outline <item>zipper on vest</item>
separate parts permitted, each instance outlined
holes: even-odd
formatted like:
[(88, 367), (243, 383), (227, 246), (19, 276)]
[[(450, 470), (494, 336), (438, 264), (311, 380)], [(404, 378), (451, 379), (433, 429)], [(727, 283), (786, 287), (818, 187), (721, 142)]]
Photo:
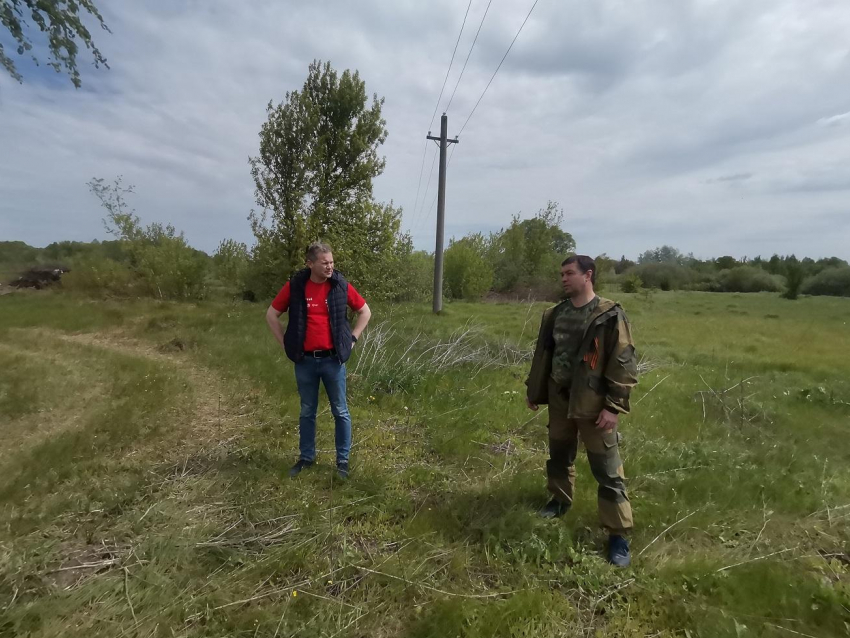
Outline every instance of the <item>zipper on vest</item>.
[(325, 300), (327, 310), (328, 310), (329, 323), (331, 328), (332, 343), (337, 352), (337, 359), (341, 366), (342, 364), (340, 350), (335, 340), (336, 332), (334, 329), (333, 313), (331, 307), (330, 300), (331, 296), (336, 292), (337, 287), (331, 282), (331, 288), (328, 295)]

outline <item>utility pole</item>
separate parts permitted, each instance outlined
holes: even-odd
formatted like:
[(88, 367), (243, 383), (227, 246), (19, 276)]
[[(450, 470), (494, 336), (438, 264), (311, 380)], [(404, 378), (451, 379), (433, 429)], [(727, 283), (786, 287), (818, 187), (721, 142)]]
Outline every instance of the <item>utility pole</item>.
[(448, 144), (452, 143), (457, 144), (459, 139), (447, 139), (447, 116), (444, 112), (441, 117), (441, 134), (439, 138), (431, 136), (429, 131), (427, 139), (440, 142), (440, 163), (438, 189), (436, 240), (433, 303), (433, 310), (435, 314), (441, 312), (442, 306), (443, 260), (445, 203), (446, 177), (446, 153)]

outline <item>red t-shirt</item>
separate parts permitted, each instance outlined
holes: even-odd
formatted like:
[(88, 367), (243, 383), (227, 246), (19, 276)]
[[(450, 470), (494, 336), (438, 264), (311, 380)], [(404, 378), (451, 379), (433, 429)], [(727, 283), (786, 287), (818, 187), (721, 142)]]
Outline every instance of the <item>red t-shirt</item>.
[[(307, 306), (307, 320), (304, 350), (309, 352), (316, 350), (329, 350), (333, 348), (333, 342), (328, 307), (326, 301), (332, 285), (329, 279), (319, 285), (308, 278), (305, 288), (305, 294)], [(288, 310), (290, 299), (290, 285), (288, 281), (276, 296), (271, 305), (276, 310), (282, 313)], [(366, 302), (349, 282), (347, 297), (347, 305), (355, 312), (363, 308)]]

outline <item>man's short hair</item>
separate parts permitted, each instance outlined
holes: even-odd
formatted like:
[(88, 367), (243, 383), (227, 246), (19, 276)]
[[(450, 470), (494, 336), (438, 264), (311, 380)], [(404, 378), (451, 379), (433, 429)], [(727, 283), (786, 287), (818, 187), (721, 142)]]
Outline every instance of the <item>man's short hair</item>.
[(315, 261), (320, 254), (331, 253), (332, 250), (329, 244), (322, 242), (312, 242), (306, 250), (306, 261)]
[(591, 277), (591, 283), (595, 285), (597, 271), (595, 261), (590, 257), (586, 255), (572, 255), (563, 261), (561, 267), (572, 264), (576, 264), (581, 272), (585, 274), (589, 270), (592, 272)]

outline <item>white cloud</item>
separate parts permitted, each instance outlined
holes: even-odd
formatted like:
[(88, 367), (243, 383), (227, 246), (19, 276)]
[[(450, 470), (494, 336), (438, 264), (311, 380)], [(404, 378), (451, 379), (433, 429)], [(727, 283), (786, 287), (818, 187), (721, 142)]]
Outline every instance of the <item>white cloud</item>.
[(838, 126), (842, 125), (846, 123), (850, 123), (850, 112), (847, 112), (839, 114), (822, 118), (818, 120), (818, 124), (829, 127)]
[[(449, 172), (447, 226), (449, 233), (499, 229), (516, 213), (532, 214), (550, 199), (560, 200), (566, 210), (566, 225), (584, 252), (633, 255), (664, 242), (701, 255), (789, 253), (850, 257), (850, 216), (845, 206), (850, 185), (850, 90), (849, 5), (840, 0), (762, 0), (743, 3), (735, 0), (554, 2), (541, 1), (455, 148)], [(114, 35), (96, 34), (112, 70), (83, 69), (82, 91), (38, 74), (19, 85), (0, 75), (0, 239), (21, 239), (40, 246), (55, 240), (103, 238), (102, 213), (84, 185), (91, 177), (121, 174), (138, 188), (133, 204), (145, 221), (169, 221), (185, 231), (192, 244), (209, 251), (225, 236), (251, 241), (246, 215), (255, 204), (247, 160), (254, 153), (267, 102), (281, 102), (287, 90), (299, 89), (313, 58), (329, 59), (337, 69), (358, 68), (368, 91), (385, 97), (387, 170), (375, 183), (375, 195), (405, 207), (405, 222), (420, 247), (432, 249), (436, 170), (420, 211), (414, 209), (425, 136), (466, 5), (456, 2), (255, 2), (237, 5), (221, 0), (156, 4), (121, 0), (101, 7)], [(460, 129), (533, 1), (494, 0), (450, 111), (450, 135)], [(474, 0), (446, 91), (450, 94), (487, 2)], [(421, 191), (425, 191), (434, 150), (428, 149)]]

